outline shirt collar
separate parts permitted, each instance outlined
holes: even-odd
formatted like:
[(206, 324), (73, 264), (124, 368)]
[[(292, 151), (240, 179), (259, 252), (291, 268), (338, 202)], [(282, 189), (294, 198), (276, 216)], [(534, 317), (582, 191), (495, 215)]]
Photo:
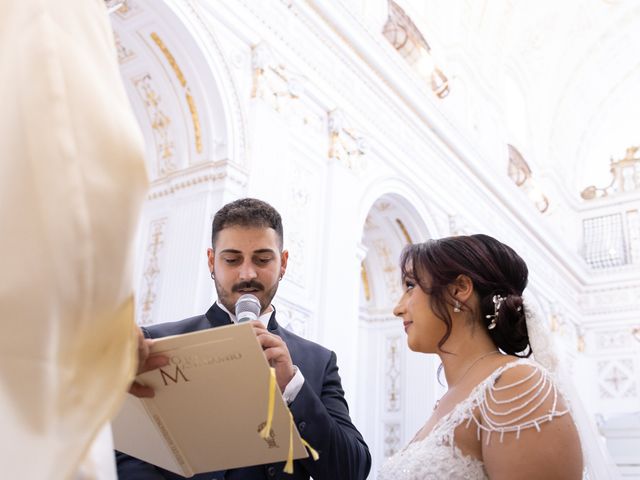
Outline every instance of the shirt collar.
[[(268, 324), (274, 309), (272, 305), (270, 305), (265, 313), (258, 318), (266, 328)], [(234, 324), (238, 324), (235, 314), (231, 313), (225, 306), (220, 303), (216, 301), (216, 303), (221, 310), (228, 314), (231, 320)]]

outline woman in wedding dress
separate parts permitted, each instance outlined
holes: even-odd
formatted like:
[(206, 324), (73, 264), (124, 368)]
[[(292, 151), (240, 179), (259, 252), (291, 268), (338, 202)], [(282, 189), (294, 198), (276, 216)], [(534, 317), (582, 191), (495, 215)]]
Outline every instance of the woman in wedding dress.
[(424, 425), (406, 447), (388, 460), (380, 471), (379, 480), (438, 479), (583, 479), (583, 458), (580, 439), (567, 401), (558, 387), (554, 374), (528, 357), (531, 352), (527, 323), (535, 320), (522, 297), (528, 278), (528, 270), (524, 260), (512, 249), (486, 234), (445, 238), (408, 246), (402, 254), (401, 263), (404, 293), (393, 313), (403, 320), (409, 348), (414, 351), (437, 354), (441, 359), (448, 390), (438, 402)]

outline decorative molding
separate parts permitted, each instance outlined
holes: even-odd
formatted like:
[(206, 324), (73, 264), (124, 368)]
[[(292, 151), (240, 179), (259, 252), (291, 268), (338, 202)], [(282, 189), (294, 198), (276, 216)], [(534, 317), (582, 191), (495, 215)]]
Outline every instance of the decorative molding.
[(533, 176), (530, 166), (518, 149), (512, 145), (508, 143), (508, 154), (509, 158), (508, 171), (508, 175), (518, 188), (523, 190), (541, 213), (545, 213), (548, 209), (550, 204), (548, 198), (541, 189)]
[(373, 243), (374, 249), (380, 260), (387, 293), (390, 302), (394, 302), (401, 296), (401, 287), (399, 270), (395, 256), (392, 256), (392, 249), (389, 247), (384, 239), (376, 239)]
[(602, 360), (597, 363), (600, 397), (604, 399), (613, 399), (633, 397), (637, 396), (637, 385), (633, 358), (629, 357), (625, 358), (620, 358), (612, 360)]
[(365, 262), (364, 259), (361, 263), (361, 280), (364, 292), (365, 301), (370, 302), (372, 298), (370, 286)]
[(401, 435), (401, 424), (398, 422), (386, 422), (384, 425), (383, 441), (384, 447), (384, 458), (386, 459), (392, 456), (399, 451), (400, 447)]
[(171, 52), (157, 32), (152, 32), (150, 35), (151, 38), (163, 54), (184, 90), (185, 97), (189, 110), (192, 122), (194, 133), (194, 139), (195, 149), (198, 154), (202, 153), (203, 149), (201, 126), (197, 108), (195, 101), (192, 95), (185, 76)]
[(173, 55), (163, 41), (158, 33), (154, 31), (150, 35), (151, 38), (160, 50), (168, 62), (182, 87), (187, 87), (187, 81), (182, 70), (177, 63)]
[(150, 200), (158, 199), (172, 195), (182, 191), (209, 186), (220, 183), (225, 181), (229, 181), (241, 188), (245, 188), (248, 180), (247, 173), (228, 161), (220, 161), (215, 163), (211, 162), (195, 165), (168, 175), (154, 182), (150, 186), (147, 198)]
[(164, 235), (168, 219), (165, 217), (151, 221), (149, 225), (149, 230), (147, 245), (145, 251), (145, 258), (142, 278), (143, 284), (140, 290), (142, 293), (139, 298), (139, 305), (138, 324), (145, 325), (153, 323), (154, 311), (156, 303), (158, 287), (157, 283), (160, 273), (161, 256), (164, 245)]
[(595, 332), (596, 340), (596, 346), (599, 351), (613, 351), (618, 352), (622, 350), (635, 347), (635, 343), (630, 329), (621, 329), (613, 331)]
[(120, 9), (121, 8), (126, 8), (126, 0), (104, 0), (105, 5), (107, 9), (108, 14), (110, 14)]
[(161, 177), (178, 169), (174, 159), (175, 148), (175, 144), (170, 134), (170, 125), (172, 120), (165, 112), (162, 105), (162, 98), (157, 92), (150, 74), (147, 73), (132, 81), (136, 89), (144, 104), (145, 108), (153, 134), (154, 140), (156, 147), (157, 174)]
[(114, 13), (123, 20), (128, 20), (141, 13), (142, 10), (135, 0), (126, 0)]
[(406, 227), (402, 221), (398, 218), (396, 218), (395, 221), (402, 233), (405, 240), (407, 244), (411, 244), (414, 242), (413, 241)]
[(289, 72), (285, 66), (274, 62), (272, 53), (268, 46), (264, 43), (259, 43), (252, 50), (253, 85), (252, 87), (251, 98), (257, 98), (262, 100), (269, 105), (276, 111), (280, 112), (285, 105), (298, 100), (304, 93), (304, 79), (300, 76), (293, 73)]
[(594, 185), (585, 188), (581, 193), (581, 197), (585, 200), (591, 200), (602, 197), (640, 190), (640, 152), (639, 154), (640, 146), (632, 146), (626, 149), (626, 153), (624, 158), (618, 160), (610, 159), (610, 170), (612, 177), (610, 184), (605, 187), (599, 188)]
[(288, 196), (288, 203), (290, 206), (291, 225), (287, 239), (288, 249), (297, 254), (289, 256), (289, 262), (287, 270), (287, 279), (302, 287), (305, 286), (306, 269), (307, 231), (309, 227), (309, 210), (311, 206), (310, 194), (308, 187), (313, 180), (311, 173), (302, 169), (299, 164), (295, 164), (292, 169), (292, 174)]
[(390, 314), (390, 312), (383, 313), (381, 312), (373, 312), (365, 306), (361, 306), (359, 319), (366, 324), (375, 324), (383, 326), (394, 324), (399, 322), (398, 318)]
[(448, 214), (449, 224), (449, 233), (451, 236), (464, 235), (469, 235), (472, 231), (472, 230), (466, 218), (459, 214)]
[(387, 212), (393, 208), (393, 206), (391, 202), (384, 200), (380, 199), (374, 204), (373, 208), (374, 208), (379, 212), (383, 212), (381, 213)]
[(364, 231), (367, 232), (374, 230), (377, 230), (379, 227), (379, 225), (375, 223), (373, 219), (372, 220), (371, 212), (369, 212), (366, 217), (363, 228)]
[(627, 231), (627, 235), (629, 259), (629, 263), (636, 265), (640, 265), (640, 210), (636, 208), (626, 210)]
[(429, 82), (434, 93), (441, 99), (445, 98), (450, 92), (449, 81), (440, 68), (436, 66), (431, 52), (431, 48), (420, 30), (413, 21), (397, 3), (392, 0), (388, 0), (388, 19), (383, 29), (382, 34), (398, 52), (416, 71), (420, 76)]
[(401, 349), (401, 340), (400, 336), (392, 336), (385, 339), (385, 349), (387, 361), (385, 375), (385, 411), (389, 413), (398, 412), (401, 410)]
[[(305, 280), (304, 282), (306, 268), (305, 263), (305, 256), (306, 242), (304, 234), (298, 229), (291, 228), (287, 236), (287, 249), (295, 254), (289, 256), (287, 271), (287, 280), (301, 287), (305, 287)], [(290, 225), (294, 227), (293, 221)]]
[(366, 302), (370, 302), (372, 298), (371, 288), (366, 264), (366, 260), (368, 249), (365, 244), (359, 242), (357, 246), (356, 257), (360, 264), (360, 278), (362, 286), (364, 298)]
[(124, 45), (118, 32), (114, 30), (113, 32), (119, 66), (131, 61), (135, 60), (137, 56), (135, 52), (126, 46)]
[(598, 289), (594, 288), (582, 292), (579, 296), (577, 302), (581, 312), (586, 315), (597, 315), (602, 314), (609, 315), (613, 313), (640, 311), (640, 285), (632, 285), (630, 286), (603, 287)]
[(225, 88), (226, 98), (231, 106), (232, 116), (236, 124), (231, 126), (237, 141), (233, 143), (238, 147), (231, 160), (241, 166), (245, 166), (247, 162), (248, 141), (246, 133), (247, 129), (247, 123), (238, 92), (234, 81), (232, 72), (226, 61), (226, 56), (221, 47), (216, 37), (201, 16), (195, 1), (191, 0), (185, 0), (183, 3), (187, 5), (191, 15), (195, 19), (207, 36), (209, 40), (206, 45), (215, 52), (223, 71), (217, 76)]
[(342, 111), (337, 109), (328, 113), (329, 147), (329, 158), (336, 160), (355, 173), (362, 173), (366, 168), (366, 163), (365, 156), (368, 150), (368, 144), (365, 138), (359, 135), (351, 128), (346, 127), (345, 115)]

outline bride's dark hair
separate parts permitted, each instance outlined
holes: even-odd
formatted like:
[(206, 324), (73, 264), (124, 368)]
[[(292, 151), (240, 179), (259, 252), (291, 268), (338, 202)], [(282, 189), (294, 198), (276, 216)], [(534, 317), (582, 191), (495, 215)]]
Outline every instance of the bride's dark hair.
[(450, 294), (447, 287), (453, 283), (459, 275), (465, 275), (470, 278), (479, 297), (480, 312), (474, 312), (486, 329), (491, 321), (486, 315), (494, 315), (493, 295), (499, 295), (505, 298), (498, 311), (495, 328), (487, 330), (490, 336), (498, 348), (508, 354), (527, 357), (531, 354), (525, 317), (522, 295), (528, 280), (528, 269), (523, 259), (510, 247), (487, 235), (477, 235), (449, 237), (406, 246), (401, 255), (400, 264), (403, 279), (409, 278), (416, 282), (424, 292), (430, 295), (431, 307), (436, 315), (446, 326), (446, 333), (438, 343), (440, 349), (451, 334), (452, 319), (448, 312), (447, 305), (453, 305), (455, 300)]

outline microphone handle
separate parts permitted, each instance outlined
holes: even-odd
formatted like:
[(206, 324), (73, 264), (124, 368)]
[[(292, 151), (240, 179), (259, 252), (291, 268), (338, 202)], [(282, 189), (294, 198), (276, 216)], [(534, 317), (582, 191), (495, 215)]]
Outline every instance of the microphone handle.
[(246, 312), (241, 312), (237, 317), (237, 322), (240, 323), (246, 322), (248, 321), (257, 320), (257, 318), (253, 312), (249, 312), (245, 311)]

